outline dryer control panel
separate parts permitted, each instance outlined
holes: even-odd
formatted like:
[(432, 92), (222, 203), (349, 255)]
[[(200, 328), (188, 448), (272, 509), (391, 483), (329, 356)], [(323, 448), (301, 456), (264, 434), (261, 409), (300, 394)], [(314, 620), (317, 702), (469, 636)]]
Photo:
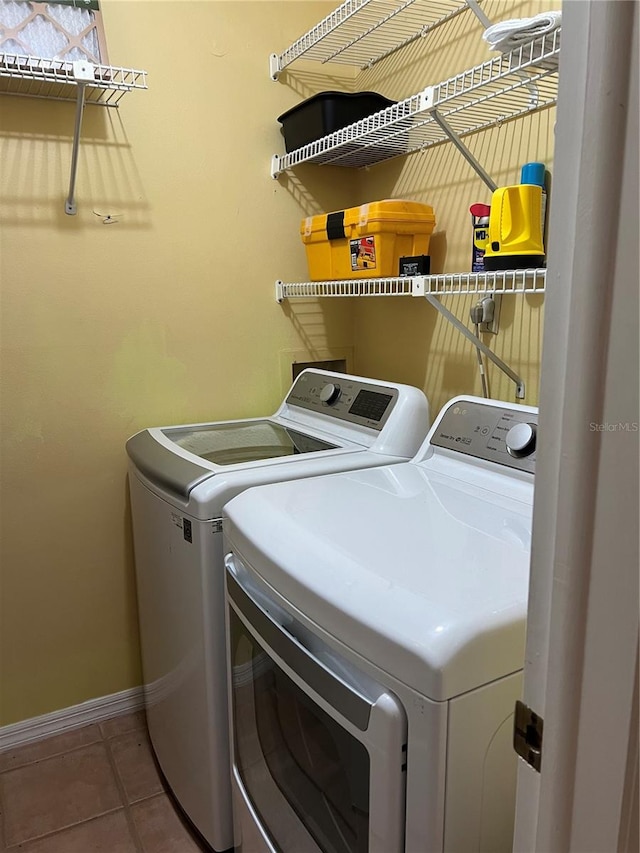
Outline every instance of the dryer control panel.
[(535, 473), (535, 464), (538, 418), (537, 412), (522, 408), (505, 408), (470, 400), (456, 400), (439, 417), (430, 440), (430, 444), (527, 472)]
[(335, 418), (380, 431), (386, 422), (398, 398), (398, 390), (391, 386), (368, 382), (342, 374), (330, 375), (306, 371), (300, 374), (286, 398), (286, 403), (316, 412), (328, 417)]

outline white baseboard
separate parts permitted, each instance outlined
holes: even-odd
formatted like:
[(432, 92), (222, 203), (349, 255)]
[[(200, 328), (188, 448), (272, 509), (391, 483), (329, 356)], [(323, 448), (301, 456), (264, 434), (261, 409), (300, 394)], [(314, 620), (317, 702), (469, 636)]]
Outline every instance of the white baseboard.
[(137, 687), (103, 697), (93, 699), (71, 707), (9, 725), (0, 727), (0, 752), (9, 749), (116, 716), (138, 710), (144, 706), (143, 687)]

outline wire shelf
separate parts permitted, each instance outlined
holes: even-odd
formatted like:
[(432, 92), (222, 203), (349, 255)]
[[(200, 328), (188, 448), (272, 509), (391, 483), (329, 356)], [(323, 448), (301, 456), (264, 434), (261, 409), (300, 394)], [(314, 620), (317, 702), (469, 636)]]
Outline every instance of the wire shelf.
[(300, 57), (324, 63), (332, 62), (366, 68), (417, 39), (425, 36), (432, 30), (468, 9), (470, 4), (463, 0), (358, 0), (347, 0), (279, 55), (273, 54), (271, 61), (271, 72), (274, 79), (285, 68)]
[(428, 295), (439, 296), (481, 294), (544, 294), (546, 282), (546, 269), (529, 269), (479, 273), (450, 273), (422, 276), (287, 283), (280, 281), (276, 282), (276, 300), (302, 298), (400, 296), (424, 297)]
[[(74, 63), (70, 62), (23, 55), (0, 53), (0, 94), (16, 95), (56, 100), (77, 101), (78, 79), (75, 74)], [(93, 71), (93, 77), (90, 81), (82, 80), (85, 85), (85, 103), (109, 107), (117, 107), (123, 95), (134, 89), (147, 89), (146, 71), (86, 63)]]
[(414, 295), (433, 295), (437, 296), (479, 294), (544, 294), (546, 285), (546, 270), (542, 268), (534, 269), (476, 273), (447, 273), (415, 278), (417, 282), (416, 290), (421, 290), (421, 279), (424, 284), (424, 291)]
[(272, 158), (271, 173), (273, 177), (301, 163), (329, 164), (353, 167), (363, 167), (446, 142), (450, 137), (436, 120), (434, 113), (443, 117), (454, 132), (461, 137), (552, 106), (557, 102), (560, 28), (507, 53), (498, 55), (487, 61), (342, 129), (282, 156), (277, 155)]
[(288, 283), (280, 281), (276, 282), (276, 298), (278, 302), (291, 298), (340, 297), (406, 296), (413, 296), (413, 279), (405, 277), (388, 278)]

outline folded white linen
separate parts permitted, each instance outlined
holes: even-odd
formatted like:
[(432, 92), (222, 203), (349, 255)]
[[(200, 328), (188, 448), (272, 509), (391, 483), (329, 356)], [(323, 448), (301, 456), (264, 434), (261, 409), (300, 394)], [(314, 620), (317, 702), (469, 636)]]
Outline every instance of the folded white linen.
[(506, 52), (512, 50), (533, 39), (552, 32), (561, 26), (562, 16), (561, 11), (551, 11), (542, 13), (531, 18), (513, 19), (500, 22), (491, 26), (484, 31), (483, 38), (491, 49)]

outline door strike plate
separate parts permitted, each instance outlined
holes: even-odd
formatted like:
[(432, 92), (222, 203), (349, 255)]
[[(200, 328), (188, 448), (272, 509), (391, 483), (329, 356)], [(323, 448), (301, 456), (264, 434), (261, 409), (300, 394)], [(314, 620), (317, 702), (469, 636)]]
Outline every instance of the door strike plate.
[(514, 748), (517, 754), (539, 773), (540, 773), (544, 719), (518, 699), (515, 706), (513, 744)]

